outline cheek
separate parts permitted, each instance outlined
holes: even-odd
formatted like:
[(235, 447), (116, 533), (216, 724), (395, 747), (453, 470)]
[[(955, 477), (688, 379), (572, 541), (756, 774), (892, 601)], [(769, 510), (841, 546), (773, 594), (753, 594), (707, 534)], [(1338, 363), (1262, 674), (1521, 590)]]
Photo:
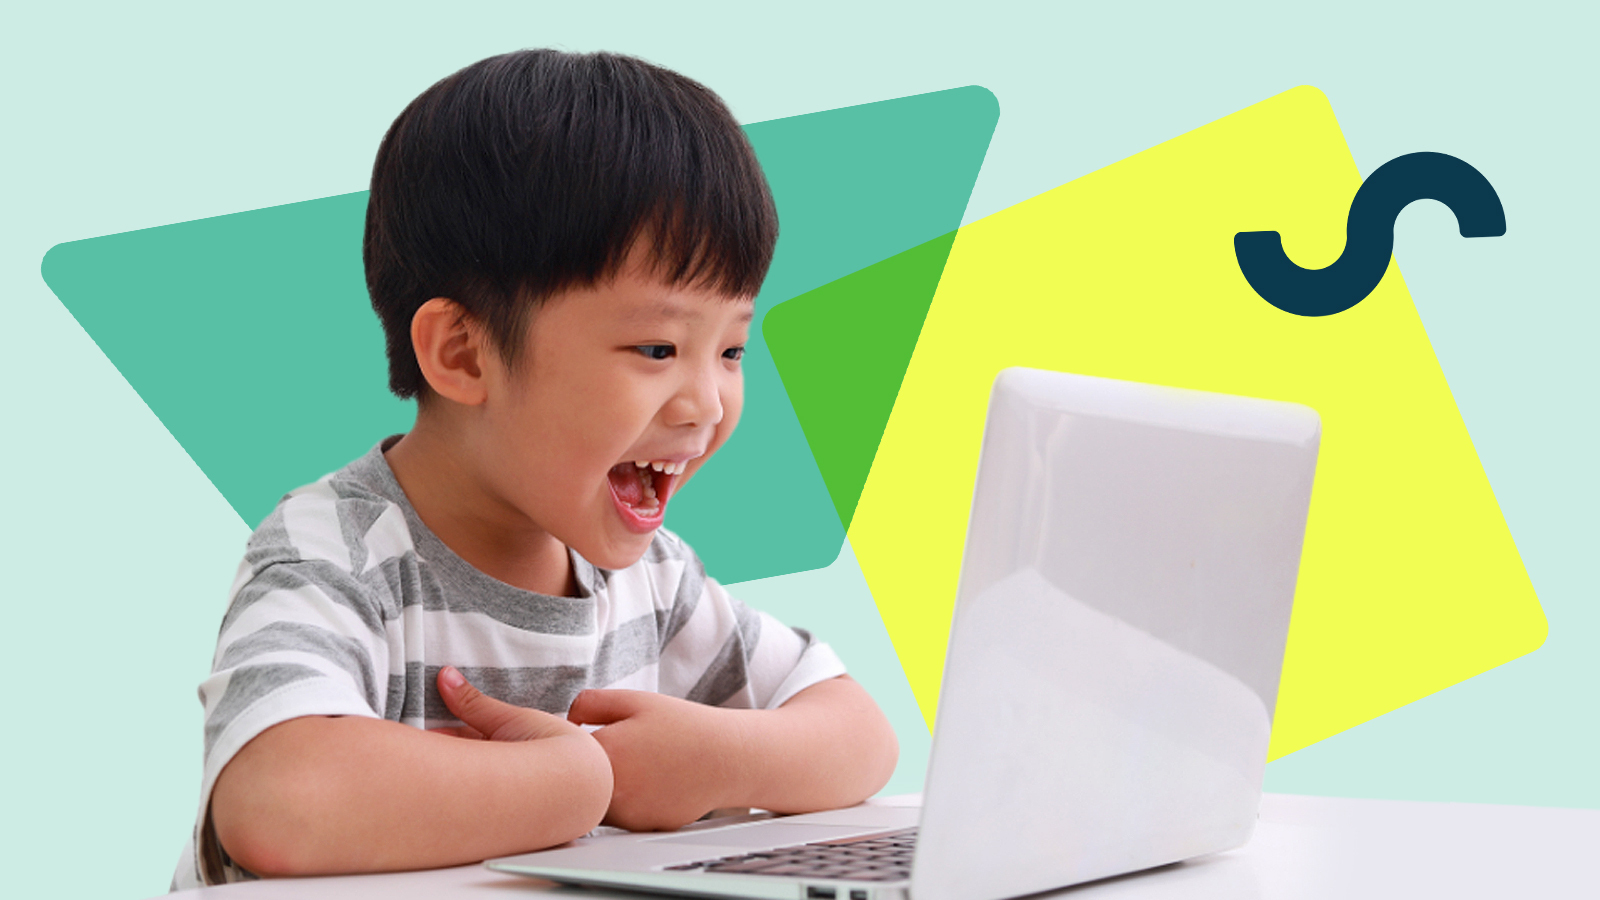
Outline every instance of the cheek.
[(738, 423), (742, 412), (744, 395), (742, 373), (736, 373), (728, 382), (720, 388), (720, 400), (723, 411), (723, 418), (716, 428), (713, 446), (720, 447), (729, 437)]
[(608, 470), (646, 427), (658, 404), (655, 399), (622, 373), (590, 370), (558, 382), (551, 378), (549, 384), (551, 396), (537, 419), (528, 425), (572, 473)]

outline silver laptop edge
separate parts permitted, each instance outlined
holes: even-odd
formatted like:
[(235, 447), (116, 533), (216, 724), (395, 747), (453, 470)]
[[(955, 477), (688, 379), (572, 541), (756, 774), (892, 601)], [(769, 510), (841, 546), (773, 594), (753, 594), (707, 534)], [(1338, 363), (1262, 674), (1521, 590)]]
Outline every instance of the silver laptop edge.
[[(665, 866), (917, 824), (915, 807), (868, 806), (668, 835), (630, 835), (583, 839), (572, 846), (488, 862), (490, 868), (564, 882), (700, 896), (914, 900), (998, 900), (1144, 869), (1242, 845), (1254, 824), (1320, 436), (1319, 417), (1304, 406), (1036, 370), (1007, 369), (994, 382), (980, 458), (911, 878), (893, 883), (660, 870)], [(763, 839), (761, 830), (788, 823), (818, 837)]]

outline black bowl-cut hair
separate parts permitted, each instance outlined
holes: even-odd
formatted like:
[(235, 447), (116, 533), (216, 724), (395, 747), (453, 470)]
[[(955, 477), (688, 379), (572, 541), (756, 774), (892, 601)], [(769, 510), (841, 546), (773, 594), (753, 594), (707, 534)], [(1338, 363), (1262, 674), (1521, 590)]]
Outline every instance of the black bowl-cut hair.
[(363, 253), (369, 294), (386, 333), (390, 389), (401, 398), (424, 396), (428, 389), (413, 350), (409, 327), (419, 307), (433, 297), (449, 298), (482, 326), (508, 366), (517, 364), (528, 315), (545, 298), (566, 289), (592, 286), (616, 276), (637, 240), (647, 239), (654, 269), (670, 284), (695, 284), (732, 297), (754, 296), (766, 275), (777, 237), (777, 219), (770, 191), (745, 134), (717, 95), (691, 79), (636, 58), (610, 53), (574, 54), (551, 50), (525, 50), (484, 59), (434, 84), (409, 104), (388, 130), (376, 156), (367, 213)]

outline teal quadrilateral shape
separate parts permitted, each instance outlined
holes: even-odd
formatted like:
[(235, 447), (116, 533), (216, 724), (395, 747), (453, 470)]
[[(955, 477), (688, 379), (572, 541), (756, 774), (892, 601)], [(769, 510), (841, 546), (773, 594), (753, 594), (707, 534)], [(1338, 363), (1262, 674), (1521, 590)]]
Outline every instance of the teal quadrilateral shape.
[[(41, 270), (47, 283), (247, 524), (260, 522), (285, 492), (340, 467), (386, 435), (408, 429), (414, 407), (389, 395), (382, 333), (366, 298), (360, 250), (367, 194), (362, 192), (57, 245), (46, 256)], [(772, 186), (782, 233), (747, 349), (745, 418), (731, 441), (672, 504), (668, 524), (693, 544), (713, 573), (729, 583), (819, 568), (832, 562), (844, 541), (841, 519), (763, 341), (759, 322), (771, 306), (952, 231), (958, 226), (998, 117), (998, 104), (984, 88), (968, 87), (755, 124), (746, 128)]]
[(367, 301), (361, 253), (367, 193), (361, 192), (57, 245), (45, 257), (42, 270), (45, 281), (240, 516), (253, 528), (288, 490), (313, 481), (365, 452), (382, 437), (409, 429), (413, 406), (388, 394), (383, 332)]

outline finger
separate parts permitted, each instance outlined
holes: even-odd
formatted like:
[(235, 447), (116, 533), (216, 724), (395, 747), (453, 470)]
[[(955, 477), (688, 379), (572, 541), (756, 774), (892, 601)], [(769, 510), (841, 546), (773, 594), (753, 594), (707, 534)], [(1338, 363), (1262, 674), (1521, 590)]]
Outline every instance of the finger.
[(580, 692), (568, 710), (567, 720), (579, 724), (608, 725), (638, 714), (644, 706), (642, 691), (591, 689)]
[(440, 727), (425, 729), (430, 732), (444, 734), (455, 737), (467, 739), (483, 740), (484, 736), (475, 729), (465, 725), (456, 727)]
[(453, 667), (447, 666), (440, 670), (437, 679), (438, 689), (448, 709), (468, 727), (491, 740), (506, 741), (532, 740), (544, 736), (545, 729), (541, 727), (538, 712), (502, 702), (486, 695), (468, 683), (462, 674)]

